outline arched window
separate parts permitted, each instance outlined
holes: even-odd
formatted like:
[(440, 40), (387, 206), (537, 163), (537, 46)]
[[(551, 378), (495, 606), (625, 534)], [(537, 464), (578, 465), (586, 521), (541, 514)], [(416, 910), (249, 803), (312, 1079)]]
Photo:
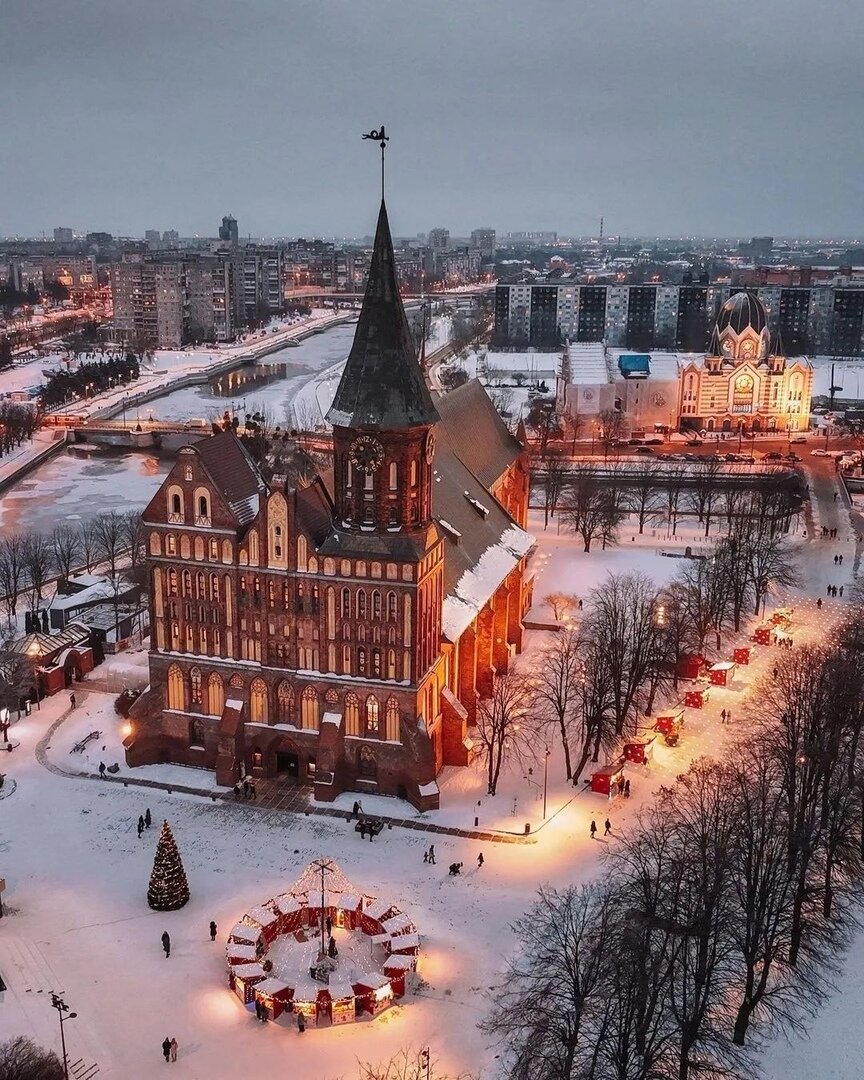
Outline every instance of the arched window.
[(187, 481), (191, 481), (193, 478), (193, 470), (191, 464), (187, 464), (184, 468), (184, 479)]
[(180, 537), (180, 553), (181, 557), (184, 561), (188, 561), (191, 557), (191, 546), (189, 537), (185, 534)]
[(343, 674), (351, 675), (351, 645), (345, 644), (342, 649), (342, 668)]
[(194, 543), (194, 558), (198, 561), (202, 561), (204, 558), (204, 542), (201, 536), (195, 538)]
[(171, 556), (176, 555), (177, 548), (176, 537), (173, 533), (169, 533), (166, 538), (165, 554)]
[(395, 621), (397, 617), (397, 597), (395, 592), (389, 591), (387, 594), (387, 614), (386, 616), (388, 621)]
[(350, 692), (346, 695), (344, 712), (345, 716), (345, 734), (352, 736), (360, 736), (360, 702), (358, 697), (354, 692)]
[(168, 500), (168, 519), (170, 523), (180, 523), (184, 521), (184, 497), (182, 489), (178, 486), (172, 485), (168, 490), (167, 496)]
[(307, 542), (305, 536), (299, 535), (296, 542), (296, 547), (297, 569), (300, 571), (306, 571), (307, 567), (308, 553)]
[(389, 466), (389, 490), (394, 493), (398, 488), (398, 467), (396, 462), (391, 462)]
[(364, 745), (360, 751), (358, 763), (358, 772), (360, 776), (368, 780), (377, 780), (377, 762), (374, 754), (370, 747)]
[(350, 589), (344, 587), (341, 592), (341, 614), (343, 619), (347, 619), (351, 617), (351, 604)]
[(319, 726), (319, 701), (317, 693), (313, 687), (307, 686), (303, 691), (301, 701), (301, 722), (304, 729), (318, 730)]
[(186, 707), (185, 682), (182, 671), (178, 665), (171, 665), (168, 672), (168, 708), (172, 710), (185, 711)]
[(208, 694), (207, 711), (209, 715), (216, 716), (221, 716), (224, 709), (224, 688), (222, 679), (220, 675), (216, 673), (211, 673), (208, 680)]
[(396, 654), (395, 649), (390, 648), (387, 652), (387, 672), (386, 677), (390, 680), (395, 680), (397, 676), (396, 673)]
[(366, 735), (379, 735), (379, 703), (377, 699), (374, 695), (369, 695), (366, 700), (365, 710), (366, 712)]
[(277, 708), (278, 722), (281, 724), (293, 724), (294, 694), (292, 687), (288, 682), (284, 680), (278, 684), (277, 693)]
[(168, 572), (168, 596), (178, 596), (178, 578), (176, 569), (170, 568)]
[(372, 592), (372, 618), (375, 620), (380, 620), (382, 612), (381, 601), (381, 592), (377, 589)]
[(200, 600), (207, 600), (206, 585), (206, 580), (203, 572), (200, 571), (196, 573), (196, 598)]
[(410, 484), (412, 488), (417, 487), (418, 474), (416, 458), (411, 460), (410, 467)]
[(257, 566), (259, 563), (259, 540), (257, 531), (251, 529), (248, 539), (248, 545), (249, 561), (250, 565)]
[(218, 575), (214, 573), (211, 573), (210, 578), (210, 600), (214, 603), (218, 603), (220, 598), (219, 581)]
[(257, 678), (252, 681), (250, 688), (250, 711), (252, 723), (269, 724), (269, 710), (268, 693), (266, 683), (261, 679)]
[(318, 559), (314, 556), (310, 556), (308, 560), (307, 567), (309, 573), (318, 573)]
[(191, 580), (191, 572), (185, 569), (182, 573), (182, 595), (185, 597), (190, 597), (192, 593)]
[(382, 653), (380, 649), (376, 648), (372, 650), (372, 675), (377, 678), (381, 677), (382, 669)]
[(358, 675), (365, 676), (367, 673), (367, 653), (366, 648), (361, 646), (357, 650), (357, 661)]
[(190, 689), (191, 703), (193, 707), (197, 706), (200, 707), (202, 703), (202, 682), (200, 669), (197, 666), (190, 669)]
[(210, 497), (207, 488), (196, 488), (194, 493), (195, 509), (195, 524), (199, 526), (209, 526), (211, 521), (210, 508)]
[(400, 711), (398, 701), (395, 697), (391, 697), (387, 700), (385, 712), (385, 736), (386, 740), (396, 742), (400, 741)]
[(364, 589), (360, 589), (357, 593), (356, 604), (357, 602), (357, 619), (365, 620), (367, 616), (367, 595)]
[(161, 538), (157, 532), (151, 532), (149, 541), (150, 555), (160, 556), (162, 551), (161, 542)]
[(226, 539), (222, 543), (222, 562), (227, 564), (232, 562), (232, 546), (230, 541)]
[(336, 572), (335, 560), (328, 557), (324, 559), (324, 574), (330, 576), (334, 576)]

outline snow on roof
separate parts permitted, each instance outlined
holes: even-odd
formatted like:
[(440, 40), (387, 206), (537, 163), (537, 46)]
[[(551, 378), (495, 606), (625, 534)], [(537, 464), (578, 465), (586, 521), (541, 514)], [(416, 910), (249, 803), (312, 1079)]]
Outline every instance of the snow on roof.
[(574, 384), (600, 384), (604, 385), (610, 382), (611, 378), (605, 345), (601, 342), (576, 342), (568, 345), (567, 350), (570, 372), (570, 382)]
[(380, 972), (364, 972), (356, 975), (354, 986), (358, 985), (370, 989), (378, 989), (390, 985), (390, 980)]
[(391, 954), (384, 962), (384, 966), (385, 974), (388, 970), (399, 971), (406, 971), (411, 970), (416, 962), (415, 957), (408, 955)]
[(728, 671), (736, 666), (734, 662), (730, 661), (721, 661), (712, 665), (710, 670), (715, 671)]
[(387, 900), (371, 898), (364, 905), (364, 913), (371, 919), (382, 920), (389, 912), (399, 912), (395, 904)]
[(298, 899), (294, 896), (290, 894), (284, 894), (271, 901), (274, 906), (281, 914), (285, 915), (294, 913), (300, 910), (301, 905)]
[(458, 541), (462, 535), (458, 530), (445, 519), (439, 517), (438, 523), (441, 527), (453, 540)]
[(440, 793), (437, 782), (433, 781), (419, 786), (419, 794), (422, 796), (429, 796), (436, 795)]
[(263, 927), (269, 926), (278, 920), (279, 916), (269, 909), (262, 906), (252, 908), (248, 911), (246, 917), (253, 920), (258, 923)]
[(274, 996), (275, 994), (293, 990), (289, 984), (277, 978), (268, 978), (257, 984), (255, 988), (256, 992), (269, 996)]
[(229, 942), (226, 951), (229, 960), (232, 964), (236, 962), (241, 963), (245, 961), (255, 961), (259, 958), (256, 946), (252, 945), (234, 944)]
[(499, 542), (483, 552), (478, 563), (466, 570), (456, 584), (454, 593), (444, 599), (442, 614), (442, 632), (452, 642), (456, 642), (494, 593), (497, 588), (534, 544), (533, 537), (514, 524), (504, 532)]
[(243, 704), (242, 700), (232, 698), (225, 701), (225, 708), (230, 708), (235, 710), (239, 710), (243, 708)]
[(247, 964), (231, 965), (232, 974), (236, 977), (248, 981), (255, 980), (256, 982), (264, 979), (266, 975), (261, 964), (255, 963), (249, 963)]
[(470, 495), (466, 490), (463, 494), (472, 506), (480, 513), (482, 517), (486, 518), (489, 513), (489, 508), (475, 498)]
[(323, 714), (322, 723), (326, 723), (333, 724), (338, 727), (341, 725), (342, 719), (342, 713), (328, 711)]
[(238, 923), (232, 929), (229, 934), (229, 939), (235, 942), (254, 945), (260, 939), (260, 930), (243, 923)]
[(382, 923), (386, 932), (392, 935), (410, 933), (415, 929), (414, 925), (408, 917), (403, 913), (398, 913)]
[[(110, 580), (100, 579), (75, 593), (64, 595), (58, 595), (51, 601), (51, 608), (59, 610), (64, 610), (77, 607), (103, 599), (109, 599), (115, 596), (115, 589)], [(128, 586), (120, 586), (118, 591), (122, 594), (128, 591)]]
[(415, 932), (409, 932), (394, 936), (391, 940), (391, 950), (395, 953), (400, 953), (410, 949), (419, 949), (420, 945), (419, 935)]
[(339, 898), (336, 906), (343, 910), (357, 911), (361, 906), (361, 899), (358, 895), (350, 894), (342, 894)]

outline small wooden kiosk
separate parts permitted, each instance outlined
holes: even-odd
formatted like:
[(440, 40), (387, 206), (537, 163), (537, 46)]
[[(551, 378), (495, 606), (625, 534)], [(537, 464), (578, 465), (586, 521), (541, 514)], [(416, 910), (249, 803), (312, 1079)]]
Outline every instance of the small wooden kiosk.
[(700, 709), (707, 703), (710, 697), (710, 689), (708, 685), (703, 685), (685, 692), (684, 703), (685, 707)]
[(734, 661), (721, 661), (713, 664), (709, 671), (709, 678), (712, 685), (724, 687), (730, 685), (734, 677), (737, 665)]
[(656, 735), (652, 733), (644, 736), (635, 736), (624, 743), (623, 754), (626, 761), (635, 764), (648, 764), (653, 756)]
[(738, 647), (733, 650), (733, 660), (735, 664), (742, 665), (749, 665), (751, 650), (749, 646), (741, 646), (743, 647)]
[(752, 638), (756, 644), (765, 645), (772, 645), (772, 634), (774, 627), (770, 624), (765, 623), (756, 627), (753, 633)]
[[(655, 730), (664, 735), (680, 729), (684, 722), (684, 707), (680, 704), (676, 706), (658, 713), (655, 722)], [(687, 694), (694, 692), (699, 691), (691, 691)], [(686, 700), (685, 696), (685, 703), (689, 704)]]
[(623, 784), (623, 760), (619, 762), (605, 765), (593, 772), (590, 783), (592, 792), (599, 793), (611, 798), (618, 794)]

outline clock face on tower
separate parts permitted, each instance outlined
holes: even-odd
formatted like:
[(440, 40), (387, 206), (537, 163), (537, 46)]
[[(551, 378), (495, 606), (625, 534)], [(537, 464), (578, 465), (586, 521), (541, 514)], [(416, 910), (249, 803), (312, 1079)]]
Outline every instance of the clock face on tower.
[(381, 443), (372, 436), (366, 435), (359, 437), (352, 442), (349, 449), (349, 458), (353, 466), (364, 473), (370, 474), (374, 472), (381, 466), (384, 455), (384, 449)]
[(431, 463), (433, 459), (435, 450), (435, 437), (434, 432), (430, 430), (426, 438), (425, 451), (425, 456), (427, 463)]

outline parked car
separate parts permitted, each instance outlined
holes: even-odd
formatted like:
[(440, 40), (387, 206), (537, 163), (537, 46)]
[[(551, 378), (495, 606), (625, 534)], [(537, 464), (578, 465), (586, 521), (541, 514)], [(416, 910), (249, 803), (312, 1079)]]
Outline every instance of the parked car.
[(653, 436), (645, 439), (644, 441), (646, 445), (661, 445), (664, 443), (664, 439), (660, 436)]
[(785, 460), (792, 462), (798, 462), (802, 460), (800, 456), (794, 452), (790, 452), (785, 456)]
[(778, 452), (770, 452), (765, 454), (763, 459), (767, 461), (783, 461), (783, 455)]
[(639, 446), (635, 449), (635, 453), (639, 455), (652, 455), (656, 453), (651, 446), (643, 445)]
[(801, 444), (806, 443), (807, 440), (805, 435), (797, 435), (790, 438), (790, 442), (796, 444)]

